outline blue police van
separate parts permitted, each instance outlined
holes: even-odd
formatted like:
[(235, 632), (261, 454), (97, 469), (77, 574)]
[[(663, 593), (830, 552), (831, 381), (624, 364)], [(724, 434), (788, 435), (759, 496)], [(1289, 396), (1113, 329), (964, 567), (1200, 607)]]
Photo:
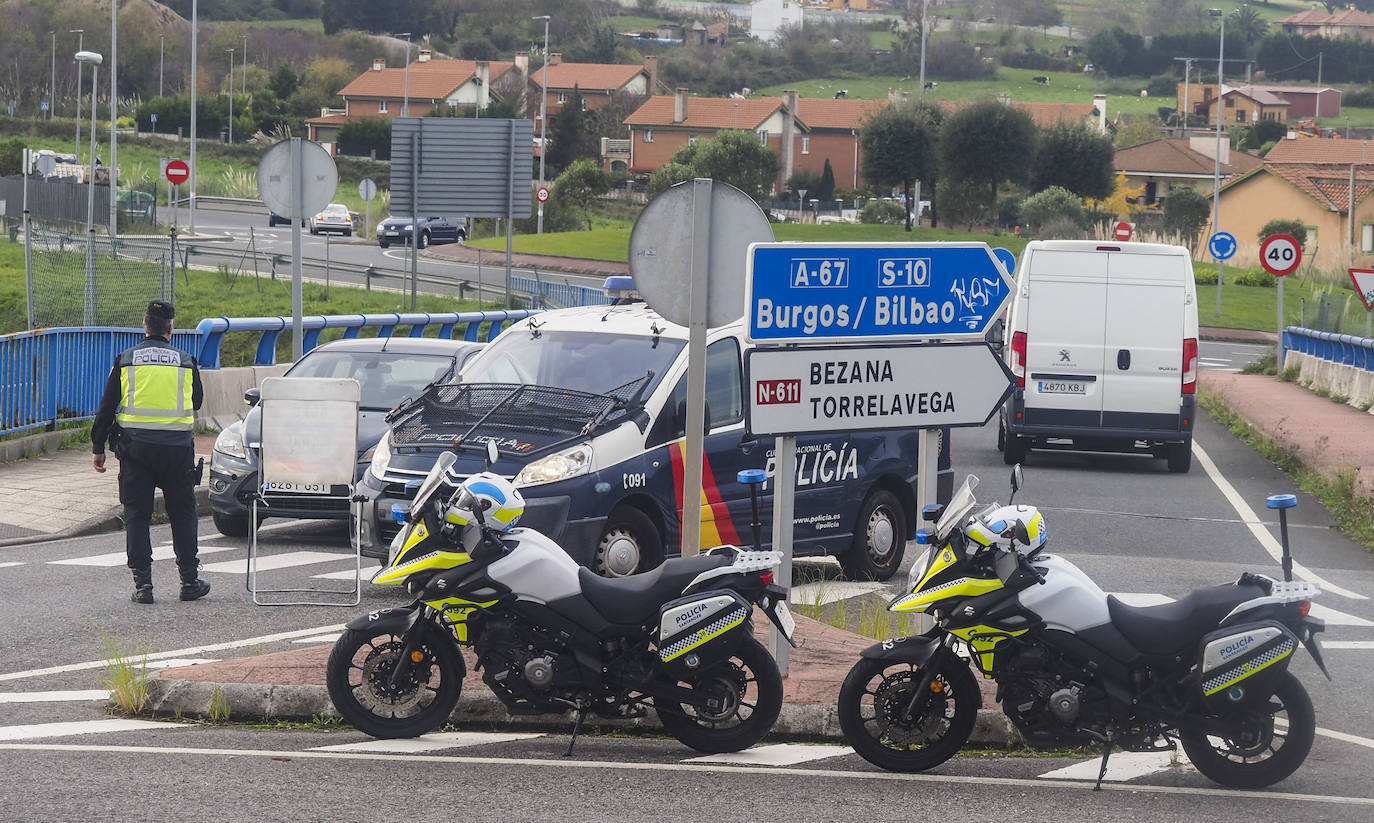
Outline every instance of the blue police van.
[[(609, 577), (649, 570), (679, 551), (682, 511), (700, 515), (702, 548), (728, 543), (744, 545), (752, 541), (750, 491), (736, 480), (740, 469), (762, 468), (772, 476), (775, 462), (773, 438), (751, 436), (745, 429), (744, 323), (712, 329), (707, 339), (706, 422), (701, 499), (683, 501), (688, 331), (633, 299), (612, 305), (555, 310), (526, 318), (510, 327), (465, 365), (459, 380), (434, 386), (392, 414), (391, 432), (379, 443), (358, 490), (367, 498), (363, 526), (365, 554), (383, 558), (399, 528), (393, 513), (407, 508), (417, 482), (457, 439), (471, 445), (497, 444), (500, 458), (491, 470), (513, 478), (528, 503), (520, 524), (548, 534), (579, 563)], [(797, 556), (834, 555), (850, 578), (886, 580), (896, 573), (916, 527), (917, 431), (840, 432), (798, 437), (794, 551)], [(937, 500), (947, 502), (953, 487), (948, 430), (939, 437)], [(485, 469), (482, 450), (459, 449), (459, 471), (470, 474)], [(761, 495), (764, 540), (770, 535), (772, 480)]]

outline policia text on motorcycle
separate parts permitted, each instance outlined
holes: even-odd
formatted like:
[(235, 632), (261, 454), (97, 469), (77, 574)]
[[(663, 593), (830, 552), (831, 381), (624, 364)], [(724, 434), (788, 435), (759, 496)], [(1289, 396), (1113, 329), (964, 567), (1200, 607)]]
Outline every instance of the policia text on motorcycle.
[(154, 504), (154, 488), (161, 488), (172, 530), (174, 551), (181, 578), (180, 599), (195, 600), (210, 592), (210, 584), (198, 578), (197, 518), (194, 491), (200, 470), (194, 465), (193, 419), (204, 394), (195, 358), (170, 346), (174, 312), (172, 304), (156, 299), (148, 305), (143, 324), (146, 340), (120, 354), (111, 369), (92, 427), (92, 464), (96, 472), (104, 472), (106, 442), (120, 461), (119, 496), (124, 507), (127, 559), (135, 581), (134, 603), (152, 603), (152, 553), (149, 526)]

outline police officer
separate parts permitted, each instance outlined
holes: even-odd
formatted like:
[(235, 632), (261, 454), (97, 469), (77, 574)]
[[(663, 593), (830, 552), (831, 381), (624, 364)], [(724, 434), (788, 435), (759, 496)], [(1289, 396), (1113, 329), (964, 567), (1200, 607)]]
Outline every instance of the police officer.
[(93, 470), (104, 473), (106, 441), (120, 461), (119, 496), (124, 506), (127, 562), (134, 578), (133, 603), (152, 604), (152, 553), (149, 526), (154, 504), (154, 488), (161, 488), (172, 530), (174, 551), (181, 579), (180, 600), (196, 600), (209, 592), (210, 584), (198, 578), (198, 528), (194, 489), (198, 479), (194, 459), (193, 418), (204, 397), (196, 359), (170, 346), (174, 312), (173, 305), (156, 299), (148, 305), (143, 324), (146, 340), (119, 355), (110, 373), (91, 429)]

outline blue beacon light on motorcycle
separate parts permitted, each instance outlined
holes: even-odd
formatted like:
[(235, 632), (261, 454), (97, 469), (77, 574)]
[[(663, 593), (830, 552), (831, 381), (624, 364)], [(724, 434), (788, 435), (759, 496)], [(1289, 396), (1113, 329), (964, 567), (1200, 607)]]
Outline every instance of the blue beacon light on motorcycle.
[(406, 511), (400, 504), (392, 504), (390, 511), (391, 517), (397, 524), (405, 523)]

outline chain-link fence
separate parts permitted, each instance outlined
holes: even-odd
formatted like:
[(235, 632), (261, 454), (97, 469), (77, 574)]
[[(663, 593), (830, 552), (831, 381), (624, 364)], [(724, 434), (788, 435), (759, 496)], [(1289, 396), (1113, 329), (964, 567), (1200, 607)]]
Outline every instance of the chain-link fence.
[(89, 257), (86, 236), (48, 231), (35, 226), (32, 232), (32, 273), (30, 307), (33, 328), (49, 328), (69, 326), (139, 328), (149, 301), (156, 298), (175, 302), (175, 268), (168, 250), (153, 251), (143, 248), (113, 247), (107, 235), (96, 235)]

